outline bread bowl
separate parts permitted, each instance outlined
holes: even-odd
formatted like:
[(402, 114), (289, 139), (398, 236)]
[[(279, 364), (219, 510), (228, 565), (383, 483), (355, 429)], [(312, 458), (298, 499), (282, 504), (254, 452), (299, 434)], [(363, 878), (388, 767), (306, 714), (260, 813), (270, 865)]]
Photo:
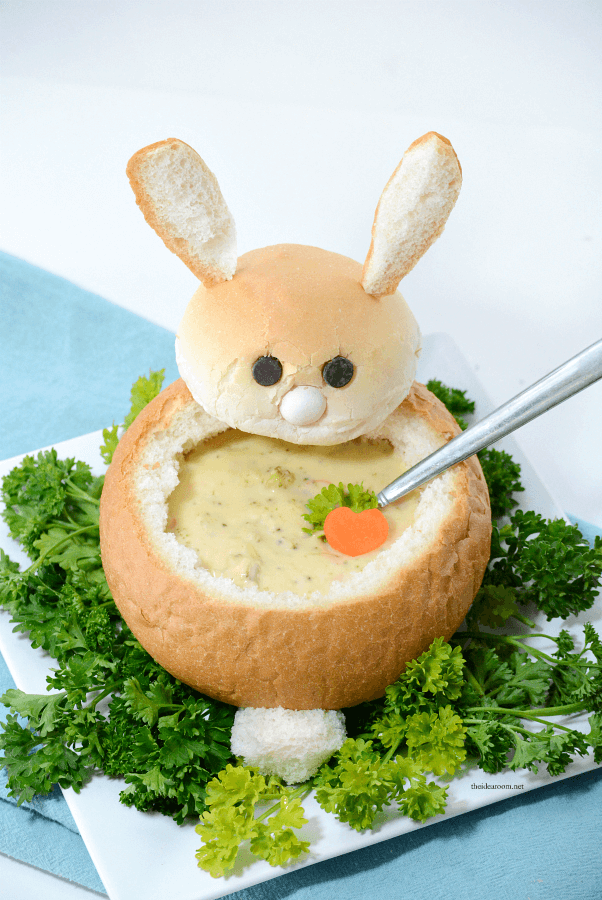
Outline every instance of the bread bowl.
[(433, 480), (419, 495), (413, 522), (357, 568), (317, 591), (275, 590), (213, 572), (170, 530), (168, 503), (188, 454), (198, 447), (200, 456), (217, 434), (249, 433), (309, 447), (347, 446), (348, 441), (385, 442), (398, 457), (400, 473), (457, 433), (456, 422), (434, 396), (414, 380), (421, 339), (417, 323), (396, 286), (442, 230), (459, 191), (462, 171), (449, 141), (432, 132), (412, 144), (384, 190), (375, 215), (370, 249), (364, 265), (313, 246), (279, 245), (245, 254), (237, 261), (234, 222), (211, 172), (190, 147), (172, 138), (143, 149), (129, 161), (128, 174), (142, 213), (164, 242), (202, 281), (186, 312), (175, 343), (181, 379), (166, 389), (141, 413), (120, 442), (107, 475), (101, 503), (101, 547), (107, 580), (122, 614), (144, 647), (173, 675), (206, 694), (240, 707), (298, 710), (338, 710), (380, 696), (408, 662), (439, 636), (449, 637), (461, 623), (480, 584), (488, 557), (491, 524), (487, 489), (477, 460), (472, 458)]
[[(192, 551), (179, 544), (167, 530), (167, 498), (177, 483), (177, 468), (182, 452), (228, 427), (204, 412), (179, 379), (148, 406), (121, 439), (106, 479), (101, 508), (101, 535), (105, 572), (115, 600), (128, 624), (146, 649), (172, 674), (202, 692), (237, 706), (340, 709), (380, 696), (409, 660), (421, 653), (437, 635), (448, 637), (459, 627), (478, 589), (488, 558), (490, 518), (487, 490), (478, 463), (472, 458), (437, 478), (423, 490), (413, 526), (361, 572), (333, 585), (329, 596), (300, 597), (259, 590), (253, 583), (244, 589), (201, 568)], [(458, 432), (456, 423), (439, 401), (422, 386), (415, 383), (403, 403), (370, 437), (386, 438), (400, 450), (400, 461), (409, 466)]]

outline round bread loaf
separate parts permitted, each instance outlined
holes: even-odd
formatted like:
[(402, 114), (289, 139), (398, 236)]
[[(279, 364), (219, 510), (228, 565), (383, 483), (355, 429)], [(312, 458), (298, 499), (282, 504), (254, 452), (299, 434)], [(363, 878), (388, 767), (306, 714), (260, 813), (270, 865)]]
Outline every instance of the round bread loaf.
[[(251, 251), (240, 257), (233, 280), (207, 287), (201, 283), (191, 300), (178, 329), (176, 357), (181, 376), (197, 402), (211, 415), (233, 428), (301, 444), (334, 445), (374, 430), (400, 404), (414, 380), (421, 338), (418, 325), (403, 296), (397, 290), (377, 301), (361, 287), (362, 267), (358, 262), (336, 253), (305, 245), (280, 244)], [(301, 426), (285, 412), (285, 403), (302, 388), (314, 393), (323, 403), (317, 415)], [(325, 382), (323, 372), (330, 360), (343, 357), (353, 366), (353, 379), (342, 390)], [(281, 376), (268, 386), (253, 379), (253, 363), (265, 354), (281, 362)]]
[[(196, 553), (178, 542), (174, 534), (167, 532), (167, 499), (178, 482), (178, 465), (186, 452), (229, 426), (207, 414), (194, 400), (181, 379), (165, 390), (141, 413), (119, 443), (105, 480), (100, 515), (102, 557), (107, 580), (122, 615), (142, 645), (168, 672), (203, 693), (236, 706), (339, 709), (381, 696), (409, 661), (425, 650), (436, 636), (450, 637), (461, 623), (479, 587), (489, 556), (491, 525), (488, 492), (479, 463), (474, 457), (435, 478), (422, 491), (413, 524), (387, 549), (346, 580), (334, 582), (327, 593), (305, 596), (239, 587), (226, 577), (213, 575), (201, 566)], [(406, 465), (412, 465), (459, 432), (454, 419), (433, 395), (415, 382), (405, 400), (367, 439), (388, 439)]]

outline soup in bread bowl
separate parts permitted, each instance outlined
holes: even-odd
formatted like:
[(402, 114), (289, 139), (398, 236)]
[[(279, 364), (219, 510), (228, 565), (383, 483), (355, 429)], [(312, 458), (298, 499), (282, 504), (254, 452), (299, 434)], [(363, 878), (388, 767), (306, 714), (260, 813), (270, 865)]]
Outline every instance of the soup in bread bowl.
[[(170, 531), (169, 499), (178, 488), (179, 470), (192, 450), (202, 458), (203, 443), (234, 431), (203, 411), (180, 380), (161, 393), (138, 417), (121, 440), (107, 475), (100, 508), (103, 564), (114, 598), (130, 628), (149, 652), (173, 675), (204, 693), (237, 706), (339, 709), (378, 697), (395, 680), (407, 662), (425, 650), (436, 636), (450, 637), (461, 623), (481, 582), (489, 556), (490, 520), (488, 493), (478, 461), (472, 458), (432, 480), (417, 496), (411, 520), (395, 540), (374, 553), (359, 570), (350, 570), (319, 591), (272, 590), (249, 579), (238, 584), (233, 578), (209, 571), (198, 553)], [(414, 464), (456, 434), (459, 427), (441, 403), (425, 388), (415, 382), (403, 404), (364, 440), (385, 442), (399, 460), (400, 470)], [(303, 508), (299, 507), (299, 541), (303, 540)], [(308, 534), (308, 540), (318, 544), (320, 538)], [(261, 542), (254, 546), (261, 560)]]

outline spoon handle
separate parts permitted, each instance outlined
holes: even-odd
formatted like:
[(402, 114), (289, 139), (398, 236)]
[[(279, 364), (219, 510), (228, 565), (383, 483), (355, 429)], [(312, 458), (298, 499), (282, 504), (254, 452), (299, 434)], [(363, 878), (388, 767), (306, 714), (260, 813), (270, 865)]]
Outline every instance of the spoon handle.
[(599, 340), (505, 403), (490, 414), (417, 464), (382, 490), (377, 496), (379, 506), (383, 507), (403, 496), (453, 465), (460, 462), (497, 441), (602, 378), (602, 340)]

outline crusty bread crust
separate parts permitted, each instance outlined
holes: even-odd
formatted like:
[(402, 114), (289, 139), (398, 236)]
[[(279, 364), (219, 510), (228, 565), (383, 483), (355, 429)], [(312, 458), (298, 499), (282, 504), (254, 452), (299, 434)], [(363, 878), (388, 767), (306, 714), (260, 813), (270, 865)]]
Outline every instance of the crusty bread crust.
[[(436, 636), (450, 637), (461, 623), (479, 587), (489, 556), (491, 525), (488, 493), (479, 463), (474, 457), (455, 467), (453, 511), (442, 519), (435, 539), (375, 591), (328, 604), (309, 603), (296, 608), (229, 601), (217, 592), (213, 597), (192, 580), (177, 574), (170, 560), (162, 557), (149, 534), (135, 485), (141, 457), (151, 436), (166, 429), (176, 414), (193, 401), (181, 379), (165, 390), (141, 413), (119, 443), (103, 489), (100, 518), (102, 558), (107, 580), (126, 622), (149, 653), (173, 675), (203, 693), (237, 706), (341, 709), (382, 695), (408, 662), (425, 650)], [(447, 440), (459, 430), (444, 406), (422, 386), (415, 383), (401, 408), (410, 415), (418, 416)]]

